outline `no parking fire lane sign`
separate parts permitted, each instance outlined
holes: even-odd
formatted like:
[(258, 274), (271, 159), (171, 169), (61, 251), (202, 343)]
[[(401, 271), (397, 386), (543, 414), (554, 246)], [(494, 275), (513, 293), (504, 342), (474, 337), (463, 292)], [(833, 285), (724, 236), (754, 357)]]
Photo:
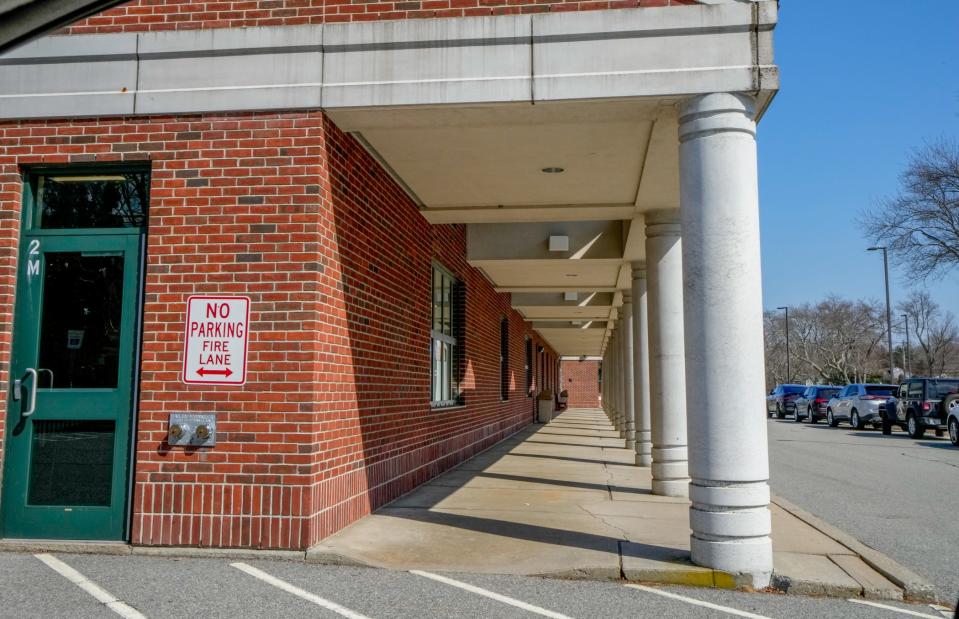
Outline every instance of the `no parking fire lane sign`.
[(246, 297), (224, 296), (191, 296), (187, 302), (183, 380), (187, 384), (240, 385), (246, 383), (249, 313), (250, 299)]

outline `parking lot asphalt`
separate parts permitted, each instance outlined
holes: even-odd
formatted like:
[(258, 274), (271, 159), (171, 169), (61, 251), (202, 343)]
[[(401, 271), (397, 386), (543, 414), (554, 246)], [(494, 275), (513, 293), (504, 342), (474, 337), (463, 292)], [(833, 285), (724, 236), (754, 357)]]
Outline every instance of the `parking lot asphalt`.
[[(104, 618), (173, 618), (348, 617), (352, 619), (396, 617), (436, 618), (443, 617), (551, 617), (555, 619), (605, 617), (756, 617), (797, 618), (839, 616), (855, 619), (916, 616), (937, 619), (947, 616), (929, 606), (884, 602), (882, 608), (848, 600), (676, 587), (638, 588), (618, 582), (571, 581), (509, 575), (436, 574), (265, 560), (240, 562), (227, 560), (94, 555), (41, 555), (0, 553), (0, 616), (21, 619), (37, 617)], [(47, 563), (72, 570), (73, 581)], [(97, 590), (100, 599), (89, 593)]]
[(846, 425), (831, 429), (822, 420), (816, 426), (787, 419), (769, 421), (771, 483), (773, 491), (852, 535), (930, 580), (936, 586), (941, 599), (955, 601), (959, 593), (959, 448), (953, 447), (948, 440), (929, 436), (916, 442), (897, 428), (891, 436), (883, 436), (879, 431), (853, 429)]

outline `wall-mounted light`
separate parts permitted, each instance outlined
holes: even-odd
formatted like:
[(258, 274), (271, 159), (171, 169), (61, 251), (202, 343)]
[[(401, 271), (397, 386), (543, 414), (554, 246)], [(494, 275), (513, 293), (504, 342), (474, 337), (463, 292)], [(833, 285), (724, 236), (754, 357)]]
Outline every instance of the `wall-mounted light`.
[(569, 251), (569, 237), (564, 235), (550, 235), (549, 240), (549, 252), (564, 252)]
[(545, 167), (541, 169), (542, 172), (548, 174), (558, 174), (564, 172), (564, 168), (556, 166), (548, 166), (550, 167)]
[(577, 301), (578, 299), (578, 293), (574, 292), (565, 292), (564, 295), (564, 301)]

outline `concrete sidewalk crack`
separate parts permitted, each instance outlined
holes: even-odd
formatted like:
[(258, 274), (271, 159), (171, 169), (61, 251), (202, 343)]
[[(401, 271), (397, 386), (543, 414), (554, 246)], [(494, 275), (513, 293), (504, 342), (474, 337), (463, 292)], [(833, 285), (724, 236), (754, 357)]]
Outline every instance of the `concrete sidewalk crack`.
[(599, 521), (606, 527), (619, 533), (622, 541), (631, 542), (631, 540), (624, 529), (610, 522), (604, 517), (589, 511), (584, 505), (577, 505), (581, 510), (591, 517)]
[(605, 483), (610, 501), (613, 501), (612, 487), (611, 482), (613, 481), (612, 477), (612, 471), (610, 471), (607, 462), (603, 461), (603, 468), (606, 473), (607, 478)]

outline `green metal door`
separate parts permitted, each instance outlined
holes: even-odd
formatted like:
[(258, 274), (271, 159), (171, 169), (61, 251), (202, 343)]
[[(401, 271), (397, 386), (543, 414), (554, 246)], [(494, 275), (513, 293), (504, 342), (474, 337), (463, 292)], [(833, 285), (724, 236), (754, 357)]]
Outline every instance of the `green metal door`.
[[(109, 220), (110, 228), (69, 226), (78, 223), (99, 223), (72, 213), (58, 219), (51, 204), (58, 208), (67, 203), (71, 209), (107, 208), (100, 204), (88, 204), (92, 186), (125, 183), (123, 174), (103, 177), (55, 177), (68, 183), (89, 185), (84, 191), (72, 186), (56, 195), (47, 181), (47, 204), (38, 203), (31, 195), (43, 196), (43, 178), (29, 190), (20, 253), (2, 493), (2, 535), (9, 538), (120, 540), (125, 537), (131, 432), (140, 293), (142, 228)], [(116, 196), (97, 195), (95, 202), (117, 200)]]

